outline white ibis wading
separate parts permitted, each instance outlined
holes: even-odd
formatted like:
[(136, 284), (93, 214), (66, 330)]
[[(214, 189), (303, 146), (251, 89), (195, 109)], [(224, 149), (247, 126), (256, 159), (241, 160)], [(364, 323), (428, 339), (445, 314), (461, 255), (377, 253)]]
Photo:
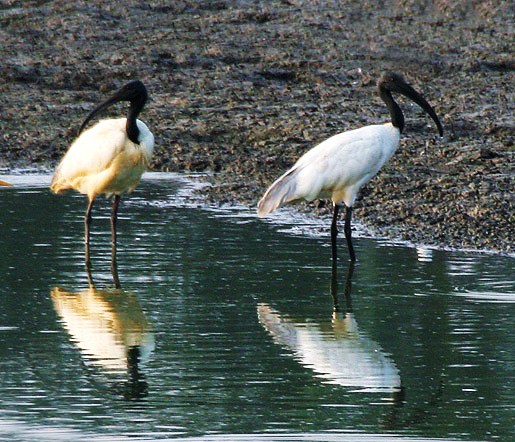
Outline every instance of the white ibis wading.
[[(154, 145), (154, 136), (143, 122), (137, 119), (148, 98), (147, 90), (141, 81), (135, 80), (126, 84), (111, 97), (94, 108), (87, 116), (80, 128), (78, 138), (74, 141), (56, 169), (50, 188), (56, 194), (72, 189), (86, 195), (89, 201), (86, 212), (85, 225), (86, 265), (90, 263), (89, 253), (91, 212), (94, 200), (99, 195), (104, 194), (108, 197), (113, 196), (111, 220), (113, 260), (115, 260), (116, 246), (116, 225), (118, 208), (121, 195), (132, 191), (137, 186), (144, 171), (150, 163)], [(130, 104), (127, 118), (109, 119), (102, 120), (89, 129), (83, 132), (89, 121), (100, 111), (111, 105), (121, 101), (128, 101)]]
[(373, 177), (398, 148), (401, 134), (404, 127), (404, 117), (400, 108), (393, 98), (391, 93), (399, 93), (411, 99), (423, 109), (434, 121), (441, 137), (443, 133), (442, 126), (434, 110), (423, 97), (410, 86), (399, 74), (387, 72), (380, 77), (377, 84), (379, 95), (388, 108), (392, 122), (380, 125), (371, 125), (338, 134), (324, 141), (301, 156), (295, 165), (273, 183), (258, 204), (258, 215), (262, 217), (272, 212), (283, 204), (293, 201), (303, 199), (310, 201), (320, 198), (331, 198), (334, 208), (331, 229), (332, 251), (333, 262), (337, 260), (336, 245), (338, 212), (341, 204), (346, 206), (345, 224), (344, 231), (351, 261), (356, 259), (351, 237), (351, 226), (352, 208), (360, 188)]

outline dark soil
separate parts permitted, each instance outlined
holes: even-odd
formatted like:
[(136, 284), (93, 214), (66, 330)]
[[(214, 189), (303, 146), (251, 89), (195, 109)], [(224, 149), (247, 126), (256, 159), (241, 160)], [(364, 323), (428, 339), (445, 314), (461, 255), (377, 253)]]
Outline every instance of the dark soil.
[[(213, 185), (205, 190), (207, 198), (221, 202), (237, 200), (253, 206), (270, 183), (308, 149), (339, 131), (388, 120), (389, 114), (375, 92), (375, 80), (384, 69), (401, 72), (434, 106), (444, 126), (445, 136), (439, 140), (433, 122), (415, 106), (400, 99), (407, 122), (399, 150), (381, 172), (364, 188), (356, 204), (355, 217), (379, 234), (440, 246), (463, 247), (513, 252), (513, 210), (514, 68), (514, 10), (512, 2), (451, 0), (347, 1), (298, 0), (242, 1), (207, 0), (203, 1), (28, 1), (0, 0), (0, 167), (9, 168), (28, 166), (44, 169), (54, 166), (70, 144), (84, 116), (95, 104), (129, 79), (140, 78), (147, 86), (152, 97), (142, 116), (156, 136), (157, 148), (153, 167), (157, 170), (217, 172), (208, 176)], [(303, 210), (329, 212), (327, 202), (307, 204)]]

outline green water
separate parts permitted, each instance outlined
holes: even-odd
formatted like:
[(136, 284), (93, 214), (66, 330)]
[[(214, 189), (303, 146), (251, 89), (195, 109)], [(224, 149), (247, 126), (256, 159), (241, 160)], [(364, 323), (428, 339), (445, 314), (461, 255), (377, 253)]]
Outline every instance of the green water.
[[(412, 248), (369, 239), (355, 239), (358, 262), (353, 272), (351, 297), (344, 297), (347, 263), (342, 258), (337, 280), (340, 311), (334, 314), (327, 229), (321, 234), (308, 234), (319, 229), (284, 212), (269, 220), (258, 220), (251, 211), (241, 208), (209, 208), (188, 197), (192, 184), (173, 174), (147, 174), (135, 194), (121, 201), (119, 226), (118, 269), (122, 290), (114, 290), (110, 270), (109, 205), (100, 200), (93, 213), (92, 253), (94, 289), (90, 289), (83, 263), (82, 222), (86, 198), (75, 194), (55, 196), (48, 192), (49, 175), (5, 177), (16, 186), (0, 190), (0, 440), (154, 440), (191, 437), (201, 440), (370, 440), (419, 440), (433, 438), (460, 440), (514, 440), (515, 362), (513, 257)], [(347, 257), (343, 241), (339, 256)]]

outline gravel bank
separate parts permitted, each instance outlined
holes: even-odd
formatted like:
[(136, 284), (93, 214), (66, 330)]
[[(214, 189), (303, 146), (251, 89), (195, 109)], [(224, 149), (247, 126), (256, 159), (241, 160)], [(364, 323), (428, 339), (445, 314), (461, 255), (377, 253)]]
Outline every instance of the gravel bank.
[[(213, 171), (205, 197), (219, 202), (238, 201), (254, 206), (266, 187), (305, 151), (336, 132), (388, 120), (387, 110), (375, 93), (375, 80), (384, 69), (399, 71), (428, 99), (440, 116), (446, 135), (439, 140), (431, 120), (416, 107), (400, 99), (407, 122), (400, 149), (377, 177), (364, 188), (356, 205), (355, 217), (378, 234), (435, 245), (513, 252), (513, 207), (514, 69), (513, 48), (515, 21), (511, 2), (499, 1), (300, 1), (125, 1), (22, 1), (0, 0), (0, 138), (0, 167), (52, 167), (65, 151), (87, 111), (103, 97), (129, 79), (139, 78), (147, 85), (152, 99), (142, 116), (156, 135), (155, 170)], [(331, 209), (324, 202), (298, 205), (303, 210), (327, 212)]]

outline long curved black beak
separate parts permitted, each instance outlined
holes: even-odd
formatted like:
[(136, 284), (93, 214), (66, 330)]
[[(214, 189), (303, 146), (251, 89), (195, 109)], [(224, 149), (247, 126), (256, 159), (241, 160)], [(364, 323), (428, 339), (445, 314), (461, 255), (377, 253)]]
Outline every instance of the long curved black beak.
[(78, 132), (78, 135), (81, 134), (84, 129), (93, 117), (98, 113), (104, 109), (116, 103), (124, 100), (124, 98), (119, 96), (118, 93), (113, 96), (105, 101), (96, 106), (86, 117), (81, 126)]
[(394, 87), (389, 88), (391, 91), (399, 93), (405, 96), (413, 101), (418, 105), (432, 118), (436, 125), (438, 129), (440, 136), (443, 136), (443, 128), (436, 113), (430, 104), (425, 100), (423, 96), (416, 91), (408, 84), (404, 82), (396, 82)]
[(78, 134), (80, 134), (95, 115), (104, 109), (120, 101), (129, 101), (133, 106), (137, 106), (140, 111), (149, 97), (146, 89), (142, 82), (137, 79), (126, 84), (121, 88), (112, 96), (103, 102), (99, 104), (87, 115), (80, 128)]

